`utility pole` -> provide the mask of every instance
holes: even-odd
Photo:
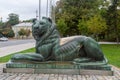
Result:
[[[41,17],[41,0],[39,0],[39,21]]]

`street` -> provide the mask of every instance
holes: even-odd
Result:
[[[35,44],[35,40],[33,39],[24,39],[22,40],[12,40],[4,41],[0,41],[0,48],[10,46],[16,45],[29,43],[33,43],[34,42]]]
[[[12,40],[4,41],[0,41],[0,48],[10,46],[22,44],[31,43],[35,43],[35,40],[33,39],[24,39],[22,40]],[[115,42],[99,42],[99,44],[118,44]]]
[[[8,55],[12,53],[14,53],[25,50],[31,48],[35,47],[35,40],[33,39],[26,39],[22,40],[12,40],[4,41],[2,42],[1,40],[0,45],[0,57],[2,57]]]

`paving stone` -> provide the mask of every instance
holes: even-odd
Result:
[[[0,76],[0,80],[120,80],[120,69],[116,67],[112,66],[113,72],[114,70],[114,75],[112,76],[105,76],[91,75],[71,75],[57,74],[33,74],[19,73],[3,73],[2,71],[5,64],[0,64],[0,72],[1,70]]]

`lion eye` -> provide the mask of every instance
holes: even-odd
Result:
[[[41,22],[40,21],[40,25],[43,25],[45,23]]]

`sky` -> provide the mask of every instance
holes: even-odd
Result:
[[[19,18],[22,22],[22,20],[26,20],[31,19],[36,17],[36,10],[39,10],[39,0],[0,0],[0,19],[2,16],[2,20],[3,22],[8,20],[7,17],[8,19],[8,14],[13,13],[14,13],[19,15]],[[46,8],[47,0],[42,0],[41,1],[41,16],[46,16]],[[58,0],[54,0],[56,1]],[[51,0],[48,0],[49,1]]]

